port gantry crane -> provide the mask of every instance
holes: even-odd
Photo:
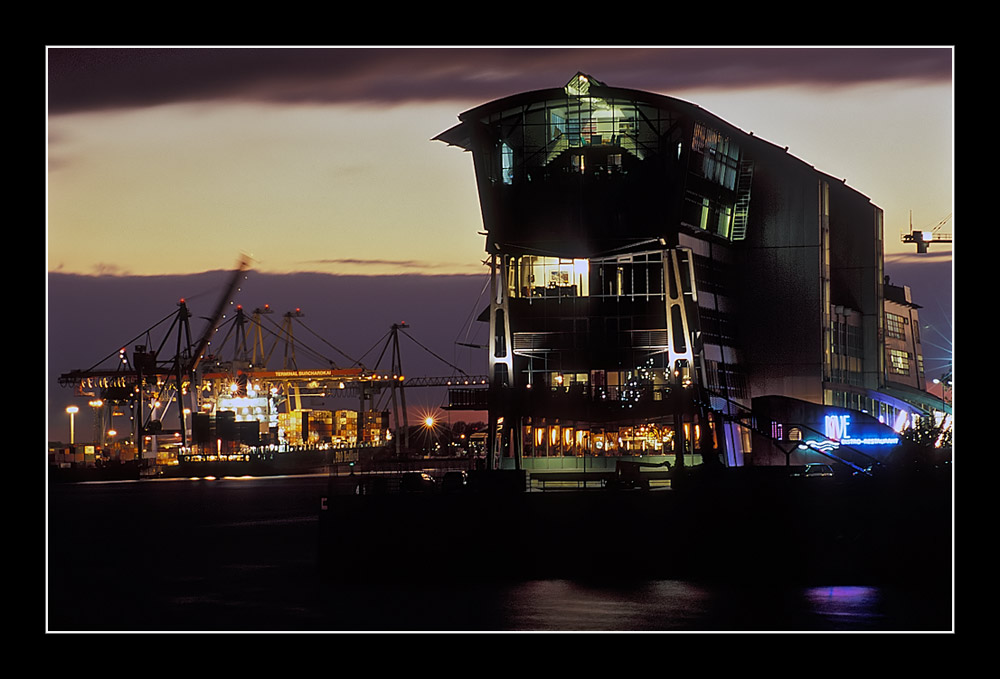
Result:
[[[241,396],[247,382],[258,385],[257,393],[281,393],[285,398],[274,405],[281,411],[282,401],[286,411],[301,410],[303,396],[358,398],[359,417],[364,421],[366,411],[387,411],[391,403],[395,434],[393,439],[397,454],[409,447],[409,424],[404,387],[453,387],[460,385],[481,387],[486,384],[486,376],[471,376],[439,356],[408,333],[409,325],[404,322],[396,323],[359,359],[353,358],[320,337],[322,341],[350,363],[350,367],[341,367],[332,359],[296,340],[295,325],[319,337],[303,320],[306,315],[300,307],[284,315],[282,324],[265,329],[275,337],[269,349],[264,346],[264,317],[272,313],[269,305],[254,310],[251,323],[255,327],[248,333],[246,329],[247,317],[239,306],[234,319],[234,324],[216,347],[217,351],[202,374],[202,391],[206,404],[230,395],[233,384]],[[400,331],[421,348],[452,368],[456,373],[449,377],[405,377],[402,364],[399,335]],[[307,353],[327,366],[320,368],[299,368],[298,353]],[[231,337],[235,337],[236,357],[234,361],[223,361],[220,351]],[[275,370],[266,367],[281,342],[285,347],[281,369]],[[380,349],[373,367],[365,367],[364,358]],[[253,336],[253,350],[247,349],[247,336]],[[390,365],[382,367],[386,357]]]
[[[408,447],[408,422],[404,387],[479,386],[486,384],[486,376],[471,376],[452,365],[406,333],[407,323],[393,323],[374,370],[331,346],[352,364],[344,369],[328,358],[329,367],[318,369],[298,369],[293,321],[300,323],[305,314],[300,309],[287,313],[270,349],[265,351],[263,321],[272,311],[268,305],[253,311],[249,335],[247,314],[237,305],[228,330],[221,341],[213,341],[250,263],[245,257],[240,260],[197,342],[193,342],[190,324],[192,315],[184,298],[177,303],[177,311],[134,338],[131,359],[123,347],[87,370],[74,370],[59,376],[61,386],[76,387],[81,395],[96,395],[113,404],[128,404],[133,410],[134,440],[140,448],[146,435],[170,434],[179,436],[182,446],[189,445],[188,437],[192,422],[188,414],[201,411],[204,406],[216,408],[221,397],[232,395],[231,388],[252,381],[265,389],[282,386],[287,410],[302,408],[300,386],[304,385],[315,391],[314,395],[357,395],[360,400],[360,413],[374,408],[365,405],[377,394],[391,393],[397,453],[401,444]],[[404,378],[398,337],[401,330],[416,344],[458,372],[459,376]],[[266,367],[280,340],[285,344],[282,370],[270,370]],[[176,431],[163,429],[163,418],[176,403],[180,425]],[[153,349],[152,332],[167,321],[172,321],[160,344]],[[234,361],[225,361],[221,351],[231,337],[235,339]],[[171,358],[161,360],[170,337],[175,337],[176,351]],[[380,371],[379,365],[391,346],[391,365],[388,372]],[[118,363],[112,370],[99,367],[117,353]],[[186,396],[191,399],[187,409],[183,402]]]
[[[187,445],[187,425],[183,397],[186,393],[196,400],[199,366],[206,355],[206,351],[224,315],[225,310],[250,264],[249,258],[243,255],[229,279],[226,288],[196,345],[192,341],[190,325],[191,314],[183,297],[178,303],[176,311],[132,340],[133,354],[130,360],[125,346],[118,350],[118,365],[113,369],[102,369],[98,367],[112,356],[107,357],[88,370],[75,370],[61,375],[58,382],[63,386],[77,388],[80,393],[92,394],[99,389],[102,398],[116,404],[130,404],[133,409],[134,440],[141,453],[144,435],[163,433],[162,418],[168,411],[171,405],[176,404],[179,421],[178,433],[183,445]],[[152,331],[170,319],[171,323],[158,347],[152,350]],[[160,359],[168,340],[176,330],[176,351],[170,359]],[[134,344],[144,337],[146,341],[142,344]]]
[[[950,232],[942,232],[941,229],[944,225],[950,219],[952,215],[950,214],[939,222],[936,226],[929,230],[914,231],[912,223],[912,210],[910,216],[910,232],[902,235],[901,240],[905,243],[915,243],[917,247],[917,254],[926,254],[931,243],[952,243],[952,237]]]

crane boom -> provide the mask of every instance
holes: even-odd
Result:
[[[213,334],[217,328],[224,312],[226,304],[238,286],[240,277],[249,267],[250,261],[248,257],[244,255],[240,259],[236,269],[233,273],[229,283],[213,314],[209,319],[209,325],[204,333],[191,357],[191,363],[188,369],[190,373],[194,373],[201,361]]]

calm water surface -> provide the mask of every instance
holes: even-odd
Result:
[[[398,576],[375,582],[365,581],[346,557],[329,579],[319,576],[316,555],[317,514],[326,483],[322,477],[282,477],[257,479],[182,480],[52,485],[48,495],[47,628],[50,632],[257,631],[296,632],[324,631],[577,632],[689,632],[952,631],[952,583],[943,581],[920,587],[861,586],[850,582],[810,586],[745,583],[735,571],[732,583],[700,583],[672,580],[633,582],[616,573],[594,581],[554,580],[519,582],[484,582],[473,573],[427,573],[419,563],[398,563]]]

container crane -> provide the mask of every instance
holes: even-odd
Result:
[[[250,258],[245,255],[241,255],[224,293],[221,297],[212,315],[207,318],[209,322],[197,345],[193,348],[188,334],[188,351],[186,361],[182,358],[181,341],[179,335],[176,359],[177,391],[177,404],[181,405],[182,381],[186,377],[192,387],[189,391],[192,399],[192,412],[197,412],[196,394],[197,372],[213,335],[219,326],[227,305],[238,288],[240,279],[250,265]],[[180,430],[183,445],[187,445],[186,425],[182,406],[178,408],[181,421]],[[191,316],[183,299],[180,301],[181,315],[186,321]]]
[[[912,223],[912,210],[910,216],[910,232],[902,235],[901,240],[905,243],[915,243],[917,246],[917,254],[926,254],[931,243],[952,243],[951,232],[941,232],[940,229],[950,220],[952,215],[950,214],[939,222],[933,229],[929,230],[914,231]]]
[[[238,287],[240,278],[250,265],[250,260],[246,255],[241,257],[224,294],[220,299],[212,316],[208,318],[209,324],[195,349],[192,353],[190,362],[186,371],[193,376],[204,356],[205,351],[223,316],[227,304]]]
[[[213,334],[218,328],[226,306],[238,286],[240,278],[250,265],[250,258],[242,256],[226,290],[197,345],[192,344],[190,329],[191,314],[184,299],[178,301],[178,311],[162,320],[132,341],[138,341],[144,334],[149,341],[153,329],[172,318],[172,324],[158,347],[148,343],[136,344],[130,361],[123,346],[117,353],[119,357],[118,366],[113,370],[102,370],[95,366],[88,370],[76,370],[60,375],[59,381],[62,386],[75,386],[79,389],[100,388],[105,399],[118,403],[130,401],[136,414],[134,438],[141,454],[143,434],[162,432],[161,418],[172,402],[176,404],[180,421],[179,432],[186,446],[186,426],[182,398],[186,385],[195,386],[198,367],[203,359]],[[163,411],[155,416],[153,412],[143,413],[147,388],[153,391],[150,402],[164,401]],[[172,359],[161,360],[167,340],[176,331],[176,352]],[[196,398],[197,389],[189,389],[192,399]]]

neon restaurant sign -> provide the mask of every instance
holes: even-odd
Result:
[[[858,435],[851,432],[851,415],[847,414],[824,415],[824,439],[807,440],[802,442],[808,447],[827,452],[837,449],[841,446],[860,447],[880,447],[897,445],[900,441],[899,436],[879,434],[873,435],[865,430]]]

